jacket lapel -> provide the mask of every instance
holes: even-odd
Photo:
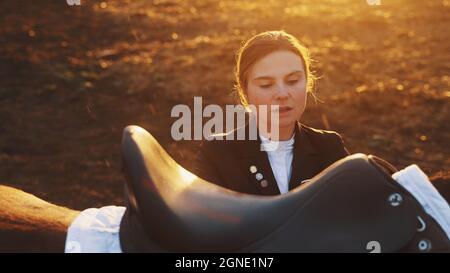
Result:
[[[248,175],[248,180],[252,187],[256,187],[262,195],[279,195],[280,192],[277,184],[266,152],[260,150],[260,142],[259,134],[257,134],[257,140],[242,140],[238,141],[238,147],[237,152],[239,160],[243,170]]]
[[[300,185],[304,180],[309,179],[313,177],[320,171],[321,163],[319,156],[303,126],[298,121],[297,125],[294,146],[294,150],[292,166],[292,172],[291,177],[289,183],[289,191]]]

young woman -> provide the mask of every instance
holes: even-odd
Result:
[[[258,140],[233,141],[221,140],[203,141],[198,155],[193,172],[206,180],[236,191],[252,194],[269,195],[283,194],[299,185],[304,181],[311,178],[333,163],[349,154],[339,134],[335,132],[315,129],[304,125],[300,121],[306,105],[307,94],[312,92],[314,78],[310,68],[310,58],[307,49],[293,36],[283,31],[271,31],[258,34],[247,41],[238,52],[235,71],[236,91],[242,105],[246,107],[253,105],[255,110],[265,105],[269,110],[271,106],[279,106],[279,139],[270,138],[264,130],[258,130]],[[277,148],[271,151],[265,151],[260,148],[274,144],[278,144]],[[249,131],[249,124],[227,134],[234,134],[240,130]],[[271,128],[271,117],[266,117],[267,124],[265,128]]]

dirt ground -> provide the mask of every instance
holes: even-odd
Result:
[[[310,97],[302,122],[311,126],[340,132],[349,150],[381,156],[400,168],[416,163],[429,175],[450,171],[450,0],[381,0],[380,6],[369,6],[366,0],[272,0],[236,0],[224,1],[202,0],[143,0],[101,1],[81,0],[82,6],[70,6],[64,1],[45,0],[35,1],[0,1],[0,183],[20,188],[52,202],[76,209],[122,203],[124,179],[120,169],[120,142],[123,128],[130,124],[140,125],[150,131],[179,163],[188,168],[197,144],[173,141],[170,136],[170,128],[175,119],[170,117],[170,109],[177,104],[193,104],[193,96],[203,96],[203,103],[234,104],[232,92],[235,53],[242,41],[261,31],[283,29],[299,38],[312,52],[315,74],[320,77],[315,90],[320,102]]]

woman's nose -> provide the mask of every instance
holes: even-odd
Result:
[[[276,96],[278,99],[283,98],[285,98],[289,96],[289,94],[287,86],[284,84],[279,84],[277,87],[276,92]]]

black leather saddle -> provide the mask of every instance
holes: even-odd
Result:
[[[395,168],[382,159],[362,154],[356,154],[336,162],[306,183],[284,195],[274,196],[259,196],[235,192],[208,182],[187,171],[173,160],[147,131],[137,126],[129,126],[124,129],[122,144],[123,168],[126,179],[126,195],[127,209],[121,223],[120,232],[121,247],[124,252],[309,252],[415,252],[446,251],[450,250],[450,241],[435,220],[428,216],[412,195],[390,177]]]

